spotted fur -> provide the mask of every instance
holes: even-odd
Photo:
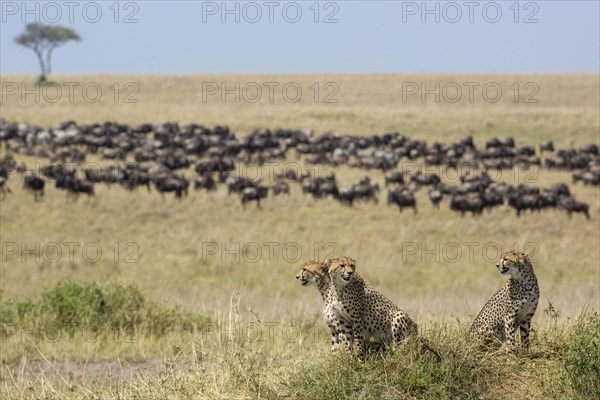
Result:
[[[336,352],[340,344],[340,339],[346,339],[338,328],[344,324],[339,321],[332,308],[332,299],[333,291],[329,274],[324,262],[316,261],[311,261],[304,264],[296,276],[296,279],[300,281],[303,286],[307,286],[312,285],[316,286],[324,302],[322,313],[324,319],[331,331],[332,336],[331,343],[332,344],[331,351]]]
[[[515,349],[515,342],[516,330],[520,329],[521,347],[526,350],[529,345],[529,336],[532,318],[537,308],[539,297],[539,286],[530,259],[526,254],[517,252],[508,252],[501,256],[497,266],[501,274],[510,276],[504,287],[497,292],[485,305],[473,322],[469,332],[473,336],[479,337],[488,346],[498,348],[505,342],[510,349]]]
[[[338,320],[337,331],[345,335],[347,349],[356,353],[360,359],[364,361],[366,340],[372,338],[377,342],[385,344],[398,344],[409,335],[417,332],[417,325],[408,315],[391,301],[372,287],[359,275],[355,273],[356,265],[353,259],[346,257],[341,257],[326,262],[332,284],[331,307]]]

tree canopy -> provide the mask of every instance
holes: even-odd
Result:
[[[41,69],[41,75],[38,81],[46,81],[46,75],[51,73],[51,61],[52,51],[56,48],[72,40],[77,41],[81,40],[80,36],[72,29],[60,26],[40,24],[41,23],[31,23],[26,25],[25,31],[15,38],[15,42],[20,45],[33,50],[38,58]]]

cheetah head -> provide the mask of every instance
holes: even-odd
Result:
[[[296,275],[296,279],[300,281],[303,286],[312,285],[317,285],[323,282],[326,278],[327,270],[325,266],[324,262],[316,261],[310,261],[304,264],[303,264],[301,269]]]
[[[355,262],[352,258],[346,257],[338,258],[326,261],[326,265],[328,265],[329,271],[330,276],[334,279],[344,284],[350,282],[355,273],[356,266]]]
[[[502,254],[496,266],[499,270],[502,275],[511,275],[511,277],[516,278],[520,277],[522,272],[526,269],[531,267],[531,263],[527,254],[519,252],[508,252],[503,254]]]

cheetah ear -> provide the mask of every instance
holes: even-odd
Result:
[[[323,260],[322,264],[324,268],[329,268],[331,263],[331,260],[330,259],[327,259]]]

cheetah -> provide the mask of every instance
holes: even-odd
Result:
[[[331,350],[334,354],[338,350],[340,343],[340,331],[337,329],[345,323],[339,321],[332,307],[332,300],[333,291],[328,271],[324,262],[316,261],[310,261],[302,265],[301,269],[296,276],[296,279],[300,281],[303,286],[307,286],[312,285],[316,286],[325,304],[323,308],[322,315],[332,334],[332,345]]]
[[[346,257],[342,257],[326,261],[332,284],[331,307],[339,321],[337,331],[343,333],[346,339],[345,343],[348,351],[355,352],[358,356],[359,360],[364,361],[365,356],[366,340],[372,338],[378,343],[396,345],[408,336],[417,332],[417,324],[402,310],[391,301],[372,287],[359,275],[355,273],[356,265],[353,259]]]
[[[520,331],[522,349],[527,350],[529,345],[529,334],[531,326],[531,321],[537,307],[539,299],[539,288],[532,264],[527,254],[518,252],[509,252],[502,254],[496,266],[502,275],[511,275],[506,283],[485,305],[475,319],[469,331],[470,335],[481,338],[486,346],[498,349],[505,341],[510,350],[515,350],[515,335],[518,327]]]

